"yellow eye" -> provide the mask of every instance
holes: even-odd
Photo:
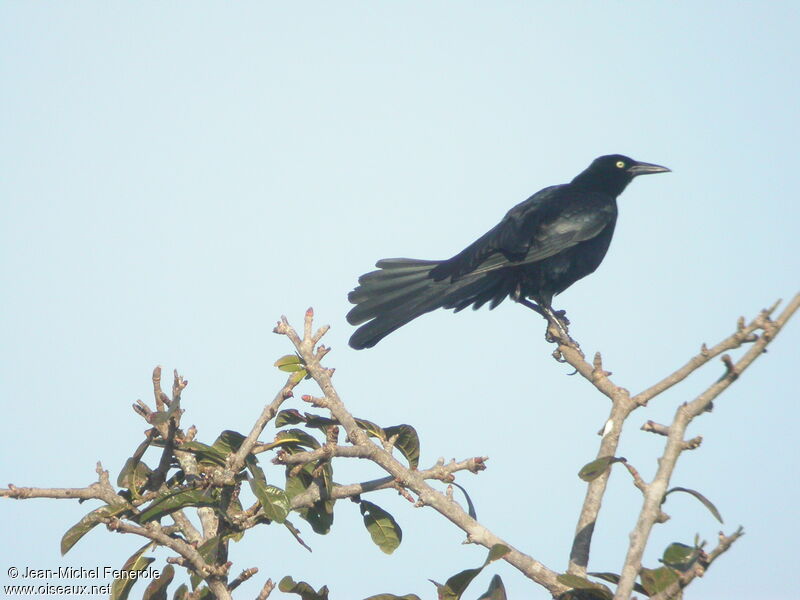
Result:
[[[616,167],[619,168],[624,168],[625,166],[625,162],[623,161],[617,161],[616,163]]]

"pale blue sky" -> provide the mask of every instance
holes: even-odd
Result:
[[[5,409],[0,426],[1,484],[85,486],[99,458],[115,477],[146,429],[129,407],[139,397],[149,402],[152,367],[178,368],[191,382],[184,396],[185,420],[211,441],[221,429],[246,430],[284,380],[271,364],[291,348],[270,330],[282,313],[298,326],[307,305],[332,327],[327,339],[339,391],[353,413],[386,426],[411,422],[421,434],[423,467],[443,457],[491,456],[488,471],[456,480],[469,489],[483,524],[554,569],[563,571],[585,486],[575,472],[594,456],[608,407],[603,397],[551,359],[540,319],[521,307],[426,315],[366,352],[349,350],[346,293],[382,257],[447,258],[498,221],[507,209],[544,186],[568,181],[599,154],[620,153],[671,167],[674,173],[636,180],[622,196],[616,237],[601,269],[556,299],[573,321],[572,333],[589,353],[600,349],[617,382],[636,392],[732,331],[737,318],[797,292],[800,269],[798,231],[800,64],[800,10],[794,2],[745,3],[521,2],[154,3],[6,1],[0,5],[0,387]],[[763,358],[689,431],[706,438],[701,449],[683,456],[672,483],[702,490],[721,510],[727,533],[743,523],[748,534],[689,592],[690,599],[786,598],[787,566],[798,561],[797,352],[800,328],[793,322]],[[278,528],[261,528],[230,550],[237,569],[258,565],[261,575],[240,589],[252,598],[265,577],[291,576],[331,588],[331,600],[356,599],[383,592],[436,597],[430,582],[483,562],[484,550],[460,544],[464,535],[429,509],[416,509],[389,491],[369,498],[394,513],[405,533],[402,547],[389,558],[371,544],[354,503],[341,502],[332,534],[319,538],[297,517],[312,556]],[[0,502],[0,528],[15,541],[0,548],[0,581],[9,566],[120,565],[140,541],[95,530],[62,561],[57,550],[61,534],[93,506],[51,501]],[[623,471],[616,471],[598,526],[590,569],[618,572],[641,499]],[[645,419],[664,420],[722,373],[716,363],[632,417],[620,451],[648,478],[664,440],[637,430]],[[685,495],[665,505],[673,520],[656,528],[646,560],[652,567],[669,541],[691,542],[696,532],[713,543],[719,526],[701,505]],[[477,597],[499,571],[511,598],[547,598],[546,593],[502,563],[480,577],[467,597]],[[381,476],[367,465],[343,464],[336,473],[339,482]]]

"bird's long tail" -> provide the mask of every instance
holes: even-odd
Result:
[[[442,262],[436,261],[398,258],[381,260],[375,265],[380,269],[362,275],[359,279],[359,284],[348,296],[349,301],[356,305],[347,315],[348,322],[353,325],[365,323],[354,332],[349,341],[350,346],[356,349],[371,348],[387,335],[419,316],[441,306],[441,290],[445,287],[428,276],[430,271]]]
[[[347,315],[348,322],[353,325],[361,325],[350,338],[349,345],[356,349],[371,348],[387,335],[421,315],[442,307],[460,310],[471,304],[476,308],[488,301],[492,301],[492,309],[507,295],[507,290],[497,284],[501,282],[493,277],[472,278],[468,277],[454,281],[449,278],[437,281],[430,277],[430,272],[443,261],[397,258],[380,260],[376,265],[379,269],[359,277],[359,284],[348,296],[349,301],[356,305]]]

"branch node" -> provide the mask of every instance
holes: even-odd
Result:
[[[309,403],[313,406],[323,408],[329,408],[329,403],[327,399],[323,397],[316,397],[306,394],[301,397],[302,401]]]
[[[702,444],[703,438],[702,436],[697,436],[689,440],[683,442],[682,447],[685,450],[693,450],[697,448]]]
[[[473,457],[469,462],[468,466],[468,470],[474,474],[476,474],[486,469],[485,461],[486,461],[490,458],[486,456],[481,457]]]
[[[401,485],[396,481],[394,486],[400,496],[401,496],[411,503],[413,504],[416,502],[412,495]]]
[[[602,378],[609,377],[612,373],[603,369],[602,357],[599,351],[595,353],[593,361],[593,366],[592,377],[593,381],[597,381]]]
[[[726,368],[726,372],[723,378],[727,377],[733,381],[737,379],[739,375],[735,367],[735,365],[732,359],[729,354],[724,354],[721,358],[722,362],[724,363]]]

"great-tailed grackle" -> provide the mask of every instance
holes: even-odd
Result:
[[[554,296],[597,269],[604,257],[611,241],[617,217],[616,199],[635,176],[670,171],[666,167],[637,161],[622,155],[607,155],[596,159],[569,183],[544,188],[510,210],[500,223],[452,258],[442,261],[400,258],[379,260],[375,265],[380,269],[361,276],[358,285],[347,297],[354,305],[346,319],[353,325],[362,324],[351,337],[349,343],[355,350],[372,347],[388,334],[421,315],[439,308],[461,310],[471,305],[476,309],[488,302],[491,310],[509,297],[535,310],[557,325],[564,334],[563,321],[552,310],[551,303]]]

